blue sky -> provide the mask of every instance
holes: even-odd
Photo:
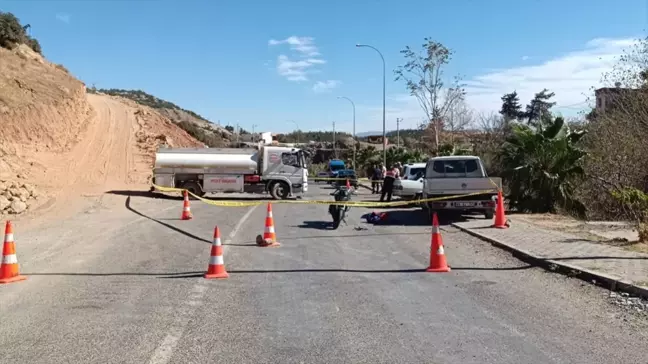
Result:
[[[419,47],[425,36],[439,41],[456,51],[452,62],[445,70],[447,75],[461,74],[468,86],[468,104],[478,112],[496,110],[502,93],[518,89],[523,101],[544,87],[555,91],[560,112],[570,115],[585,107],[586,95],[613,60],[632,39],[645,34],[648,12],[645,0],[625,0],[616,5],[608,0],[568,1],[544,0],[435,1],[425,0],[393,1],[380,0],[278,1],[190,0],[98,0],[70,1],[0,0],[0,10],[13,12],[21,21],[32,25],[32,35],[39,39],[48,60],[63,64],[86,84],[104,88],[142,89],[222,124],[240,124],[243,128],[281,132],[295,128],[294,120],[302,130],[329,130],[334,120],[338,130],[351,131],[351,104],[335,96],[345,96],[354,100],[357,110],[357,132],[382,129],[382,65],[379,57],[372,49],[354,47],[356,43],[371,44],[383,52],[387,66],[387,129],[395,129],[396,116],[405,119],[400,128],[415,127],[424,115],[414,99],[408,96],[402,83],[394,81],[392,70],[404,62],[399,52],[406,45]]]

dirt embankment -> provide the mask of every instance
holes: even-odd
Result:
[[[155,151],[162,143],[174,147],[200,147],[204,146],[168,119],[150,108],[122,98],[103,95],[87,95],[84,84],[72,76],[61,66],[51,64],[25,46],[10,51],[0,48],[0,184],[13,187],[0,192],[2,205],[19,200],[28,206],[21,211],[50,210],[55,207],[70,206],[76,197],[99,194],[114,189],[137,189],[147,183]],[[10,203],[0,214],[16,214]],[[37,190],[33,197],[25,198],[24,190]]]

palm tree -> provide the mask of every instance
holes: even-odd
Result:
[[[537,125],[512,124],[512,132],[505,142],[500,153],[499,157],[505,171],[502,177],[509,190],[508,197],[511,208],[527,212],[555,212],[557,205],[563,208],[583,215],[585,211],[584,205],[574,198],[575,182],[584,174],[581,164],[586,153],[576,145],[586,131],[572,131],[562,117],[554,118],[546,115]]]

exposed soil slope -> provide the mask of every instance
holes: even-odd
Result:
[[[38,188],[39,201],[30,206],[29,212],[40,206],[42,210],[50,210],[55,206],[69,205],[77,197],[92,194],[100,194],[111,189],[136,189],[147,183],[155,151],[160,144],[178,147],[200,147],[204,146],[167,118],[150,108],[122,98],[103,95],[88,95],[83,83],[71,76],[63,67],[51,64],[25,46],[12,51],[0,49],[0,181],[19,184],[27,183]]]

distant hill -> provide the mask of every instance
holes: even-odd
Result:
[[[141,90],[109,89],[105,89],[87,88],[88,93],[98,93],[127,98],[138,103],[155,109],[175,123],[195,138],[207,145],[211,147],[225,147],[232,139],[232,133],[224,128],[212,123],[208,120],[200,115],[190,110],[185,109],[169,101],[158,98]]]

